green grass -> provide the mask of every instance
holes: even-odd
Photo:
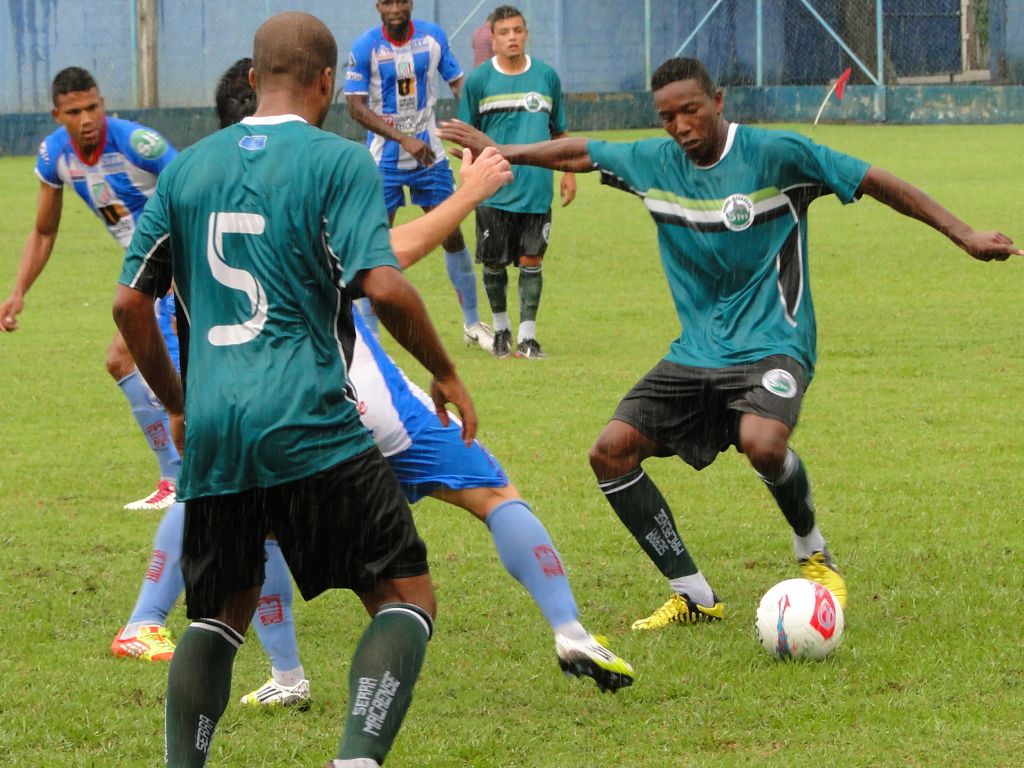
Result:
[[[936,233],[869,200],[843,210],[833,198],[817,202],[811,210],[811,267],[819,325],[819,369],[794,440],[812,475],[822,526],[849,580],[847,637],[832,658],[817,664],[776,664],[757,647],[752,628],[754,608],[767,587],[795,574],[785,523],[743,458],[730,451],[699,475],[675,459],[647,464],[675,510],[682,534],[731,613],[723,624],[634,635],[627,627],[666,598],[665,584],[600,497],[587,464],[586,451],[624,392],[659,359],[678,330],[656,254],[655,231],[641,204],[582,175],[577,203],[556,211],[538,334],[552,357],[541,362],[497,361],[465,346],[441,258],[432,258],[412,272],[477,401],[483,438],[545,521],[568,566],[584,621],[637,667],[637,684],[613,697],[558,674],[548,629],[530,600],[502,570],[484,528],[461,512],[427,500],[416,511],[429,549],[441,610],[415,701],[388,766],[730,766],[812,764],[843,766],[1005,766],[1019,763],[1024,741],[1020,720],[1024,662],[1018,606],[1022,589],[1020,513],[1024,426],[1017,402],[1023,378],[1021,263],[977,264]],[[166,667],[115,660],[107,646],[134,603],[157,518],[119,510],[154,481],[152,460],[102,362],[112,329],[110,306],[121,254],[79,201],[68,199],[54,259],[30,294],[20,331],[0,339],[0,765],[110,766],[159,763]],[[877,163],[914,182],[978,228],[999,228],[1023,240],[1019,183],[1022,138],[1018,127],[898,127],[820,126],[813,138]],[[314,704],[310,712],[250,712],[232,704],[220,725],[210,766],[317,766],[332,754],[344,715],[346,662],[366,619],[353,595],[334,593],[297,609],[304,664],[313,681]],[[36,189],[29,158],[0,160],[0,293],[7,294],[34,210]],[[268,666],[252,638],[236,662],[234,700],[263,681]],[[170,622],[179,632],[186,624],[180,609]]]

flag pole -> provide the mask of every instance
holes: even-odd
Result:
[[[816,126],[829,100],[836,89],[839,81],[837,80],[832,86],[826,95],[819,108],[812,124]]]

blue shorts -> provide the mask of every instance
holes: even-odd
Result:
[[[409,503],[413,503],[441,487],[456,490],[469,488],[492,487],[503,487],[509,485],[509,480],[502,467],[486,448],[475,439],[468,449],[461,439],[461,426],[453,420],[445,428],[439,421],[432,427],[416,435],[411,446],[400,453],[386,459],[397,477]]]
[[[163,337],[172,361],[176,369],[180,374],[179,345],[178,338],[172,323],[175,313],[175,302],[173,293],[169,293],[165,296],[156,300],[155,307],[159,328]]]
[[[386,206],[389,216],[393,215],[399,207],[405,205],[404,187],[409,186],[412,205],[424,207],[436,206],[448,199],[454,191],[454,177],[446,158],[430,166],[407,170],[380,168],[383,181],[383,188]]]

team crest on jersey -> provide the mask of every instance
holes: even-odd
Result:
[[[106,205],[110,203],[113,198],[110,187],[104,182],[100,182],[92,185],[91,192],[93,199],[98,205]]]
[[[250,151],[258,151],[264,149],[269,138],[265,135],[248,135],[239,140],[239,146],[244,149]]]
[[[734,194],[725,199],[722,209],[723,218],[726,227],[733,231],[741,231],[750,227],[754,219],[754,203],[748,196],[741,194]]]
[[[783,369],[771,369],[763,374],[761,382],[763,387],[773,394],[785,399],[793,399],[798,393],[798,387],[795,378],[787,371]]]
[[[533,113],[539,112],[543,107],[544,102],[542,96],[535,92],[529,92],[524,97],[524,104],[526,111]]]
[[[156,159],[164,155],[167,150],[167,142],[162,136],[154,131],[143,128],[139,128],[132,132],[130,139],[131,146],[142,157],[148,159]]]

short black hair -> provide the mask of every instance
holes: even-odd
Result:
[[[701,61],[694,58],[679,57],[666,60],[656,69],[651,78],[651,91],[657,91],[673,82],[695,79],[710,98],[714,96],[716,89],[706,69]]]
[[[56,108],[59,96],[74,92],[82,92],[98,87],[96,82],[92,75],[85,69],[73,66],[64,69],[57,73],[52,83],[52,100]]]
[[[512,18],[519,17],[523,18],[525,23],[525,17],[521,11],[515,7],[510,5],[500,5],[487,17],[493,33],[496,22]]]
[[[216,90],[215,99],[218,116],[221,128],[237,123],[245,117],[252,115],[256,109],[256,95],[249,83],[248,76],[249,71],[252,66],[252,59],[247,56],[236,61],[221,77]]]

